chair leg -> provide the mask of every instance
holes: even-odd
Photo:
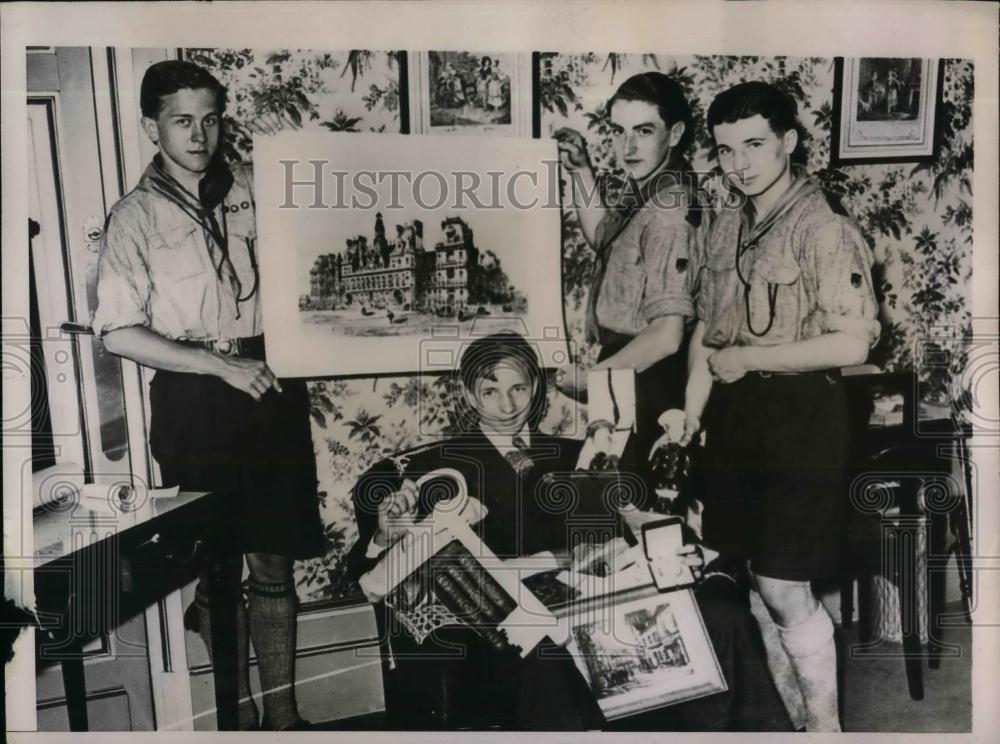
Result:
[[[873,588],[873,576],[867,571],[858,576],[858,605],[859,643],[866,644],[872,642],[873,608],[872,596]]]
[[[842,578],[840,593],[840,603],[841,625],[844,629],[849,630],[853,628],[854,604],[854,579],[853,575],[847,575]]]

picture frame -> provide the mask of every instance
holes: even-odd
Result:
[[[943,76],[941,59],[863,57],[859,58],[838,58],[835,62],[831,155],[831,166],[860,164],[933,161],[936,157],[939,144],[937,117],[937,101],[941,100]]]
[[[290,131],[255,139],[255,158],[268,165],[254,168],[259,244],[279,247],[259,254],[268,363],[279,377],[316,377],[451,372],[464,347],[475,337],[503,331],[515,331],[535,341],[543,367],[556,367],[569,356],[560,291],[559,213],[553,209],[522,209],[514,205],[543,204],[551,192],[547,163],[556,160],[555,142],[498,138],[486,148],[482,139],[447,135],[413,136],[381,133]],[[299,165],[288,173],[319,173],[320,186],[285,193],[283,162]],[[458,177],[478,184],[467,198],[458,196]],[[316,164],[336,163],[338,170],[324,173]],[[404,176],[397,180],[376,177],[391,171]],[[501,175],[496,189],[487,171]],[[481,208],[495,202],[499,208]]]
[[[569,626],[570,640],[567,647],[595,696],[605,717],[610,721],[722,692],[728,688],[692,590],[658,591],[654,585],[603,595],[553,608],[553,614]]]
[[[407,75],[409,131],[418,134],[447,134],[530,137],[532,129],[532,79],[530,54],[481,51],[432,51],[410,52]]]

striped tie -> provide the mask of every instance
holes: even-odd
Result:
[[[524,476],[535,464],[527,452],[528,448],[527,442],[519,435],[515,435],[512,439],[513,448],[505,454],[505,458],[519,476]]]

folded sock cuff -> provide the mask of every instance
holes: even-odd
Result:
[[[834,633],[834,627],[829,615],[823,606],[819,605],[813,614],[805,620],[795,625],[787,627],[777,624],[779,634],[782,644],[789,656],[799,658],[810,656],[822,650],[832,641]]]
[[[295,588],[293,582],[270,583],[266,583],[250,580],[248,586],[249,593],[262,597],[278,599],[295,595]]]

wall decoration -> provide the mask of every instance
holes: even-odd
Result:
[[[451,132],[463,134],[486,134],[492,136],[531,136],[531,87],[530,54],[457,51],[430,51],[411,54],[413,62],[409,75],[411,131],[415,133],[438,134]]]
[[[936,150],[936,102],[939,98],[941,77],[939,61],[913,58],[836,58],[834,102],[832,164],[895,162],[912,162],[934,159]]]

